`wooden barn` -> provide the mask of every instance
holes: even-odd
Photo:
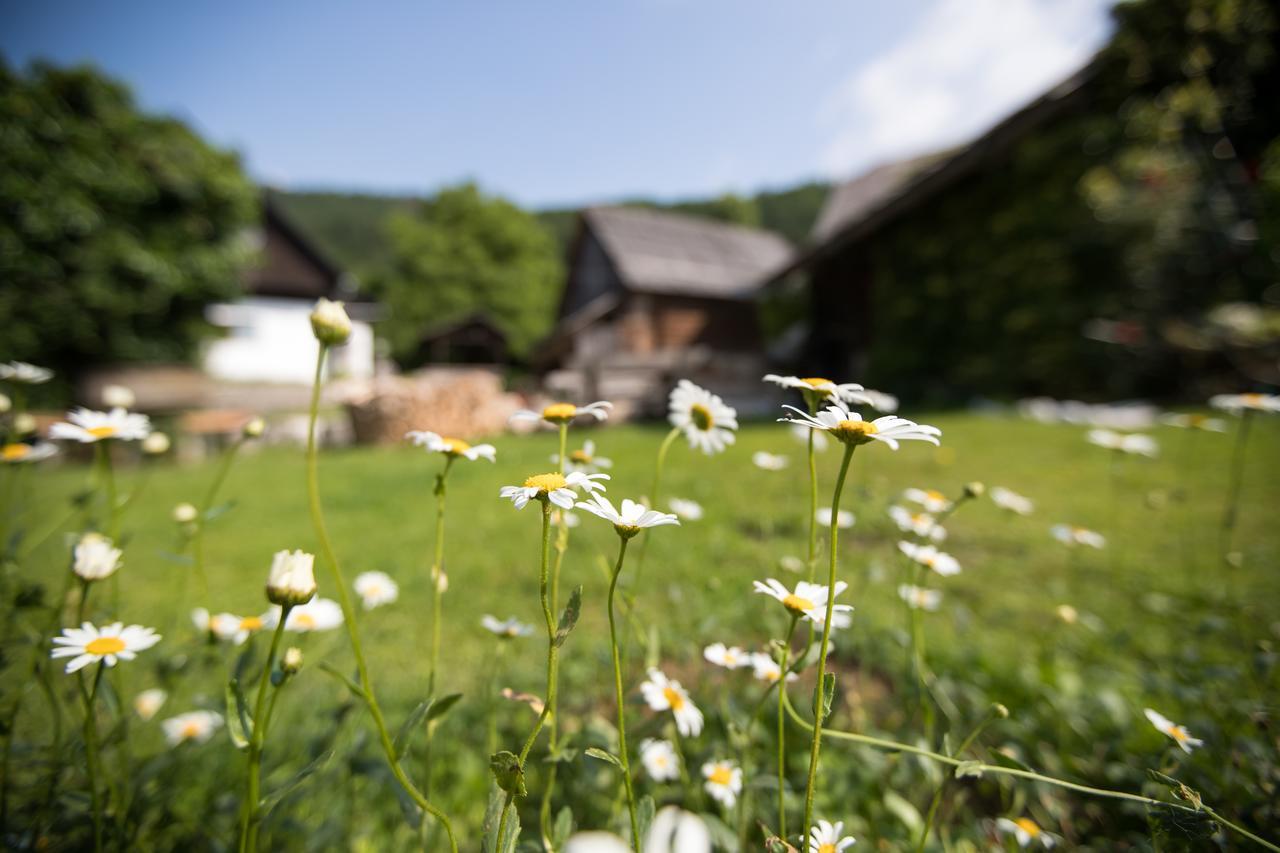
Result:
[[[763,338],[757,315],[757,297],[770,272],[787,265],[793,251],[788,241],[771,232],[667,212],[625,207],[600,207],[583,210],[570,251],[568,274],[554,330],[535,358],[550,392],[575,400],[610,399],[625,413],[652,415],[664,412],[667,389],[683,376],[718,392],[731,403],[748,407],[759,398],[759,379],[764,370]]]

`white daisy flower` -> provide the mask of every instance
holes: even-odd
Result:
[[[199,743],[206,743],[223,724],[223,718],[219,714],[209,711],[191,711],[162,721],[161,726],[167,741],[172,748],[188,741]]]
[[[788,456],[778,455],[763,451],[759,451],[753,454],[752,459],[754,465],[759,468],[770,471],[779,471],[785,469],[789,462]]]
[[[202,607],[196,607],[191,612],[191,621],[197,632],[208,635],[211,631],[211,616],[208,610]]]
[[[84,534],[76,545],[73,552],[73,572],[86,581],[95,581],[104,579],[112,575],[120,568],[122,551],[114,546],[110,539],[96,532],[90,532]]]
[[[1050,531],[1052,536],[1059,541],[1069,546],[1083,545],[1098,549],[1104,548],[1106,543],[1105,537],[1097,532],[1081,527],[1063,524],[1053,525]]]
[[[898,595],[912,609],[919,609],[932,612],[937,610],[941,604],[942,596],[941,592],[912,585],[903,584],[898,587]]]
[[[678,731],[684,737],[696,736],[701,732],[703,724],[703,715],[690,698],[687,692],[678,681],[670,680],[658,669],[652,667],[648,672],[648,680],[640,684],[641,694],[651,709],[657,711],[670,710],[674,716]]]
[[[1158,454],[1158,445],[1151,436],[1140,433],[1121,433],[1106,429],[1093,429],[1086,434],[1086,441],[1102,448],[1132,455],[1141,455],[1153,458]]]
[[[938,490],[924,490],[916,488],[908,488],[902,492],[902,498],[922,506],[928,513],[939,514],[952,509],[953,502]]]
[[[824,452],[829,446],[829,442],[825,433],[811,429],[807,426],[802,424],[791,424],[789,429],[793,437],[802,443],[807,444],[810,435],[812,435],[814,443],[814,450],[817,452]]]
[[[486,613],[481,619],[481,623],[484,628],[499,637],[505,639],[528,636],[533,634],[534,630],[533,626],[520,621],[515,617],[511,617],[505,620],[500,620]]]
[[[53,647],[50,657],[54,659],[72,657],[65,668],[67,673],[75,672],[92,663],[102,661],[107,667],[114,667],[118,660],[132,661],[139,651],[151,648],[162,638],[151,629],[136,625],[125,626],[120,621],[100,628],[85,621],[80,628],[65,628],[60,636],[53,638]]]
[[[1160,421],[1165,425],[1194,430],[1223,433],[1227,431],[1227,423],[1221,419],[1195,413],[1168,413],[1161,416]]]
[[[167,700],[168,696],[167,692],[160,688],[152,688],[143,691],[136,695],[133,702],[133,707],[138,716],[145,721],[151,720]]]
[[[274,554],[266,586],[267,596],[272,603],[279,605],[297,605],[306,604],[316,594],[317,586],[314,575],[314,555],[297,550],[293,551],[283,550]]]
[[[709,455],[723,451],[736,440],[735,432],[738,428],[736,411],[724,403],[720,397],[700,387],[686,379],[681,379],[669,396],[669,422],[683,433],[691,446]]]
[[[149,455],[156,456],[161,455],[168,452],[171,447],[171,441],[168,435],[162,432],[153,431],[144,438],[141,445],[143,452]]]
[[[751,656],[746,653],[739,647],[727,647],[722,643],[716,642],[704,648],[703,656],[709,662],[728,669],[734,669],[751,665]]]
[[[225,612],[213,615],[208,618],[207,629],[217,639],[237,645],[242,645],[253,635],[265,628],[274,628],[277,616],[273,610],[260,616],[239,616],[233,613]]]
[[[806,402],[815,407],[826,402],[870,404],[870,400],[863,393],[863,386],[855,383],[838,384],[828,379],[816,377],[806,378],[768,374],[762,379],[784,388],[799,390],[805,398]]]
[[[631,853],[632,847],[620,837],[605,831],[582,831],[574,834],[567,839],[564,846],[564,853]]]
[[[171,516],[173,521],[179,524],[188,524],[194,522],[198,517],[198,510],[193,504],[184,502],[177,505],[172,509]]]
[[[398,598],[399,588],[395,581],[385,572],[377,571],[369,571],[358,574],[354,579],[353,588],[361,598],[365,610],[371,610],[383,605],[395,602]]]
[[[1204,744],[1204,740],[1191,737],[1186,728],[1175,724],[1171,721],[1152,709],[1146,708],[1143,713],[1156,729],[1174,740],[1177,745],[1186,753],[1190,753],[1193,747],[1198,747]]]
[[[577,528],[581,523],[581,519],[579,515],[568,510],[554,509],[551,514],[551,523],[555,526],[563,526],[570,529]]]
[[[38,441],[28,442],[13,442],[0,445],[0,462],[7,463],[13,463],[34,462],[49,458],[57,454],[57,446],[50,442]]]
[[[808,853],[840,853],[857,842],[854,837],[850,836],[840,837],[843,830],[843,822],[832,823],[820,819],[811,827],[808,844]]]
[[[676,515],[648,509],[643,504],[624,498],[619,511],[603,494],[592,494],[587,501],[578,502],[575,506],[612,523],[619,534],[627,538],[633,537],[642,529],[667,525],[680,525]]]
[[[642,847],[643,853],[712,853],[713,848],[710,830],[704,820],[696,814],[685,811],[675,806],[666,806],[658,810]]]
[[[568,403],[561,402],[550,404],[539,412],[527,409],[519,410],[510,416],[509,422],[529,421],[534,422],[540,421],[553,426],[569,423],[579,416],[590,416],[598,422],[606,420],[613,404],[607,401],[596,401],[581,407]]]
[[[770,683],[775,683],[780,679],[782,672],[780,665],[769,654],[757,652],[750,656],[750,663],[753,669],[754,678]],[[789,672],[786,677],[788,682],[796,681],[800,677],[794,672]]]
[[[853,527],[856,521],[856,517],[852,512],[845,510],[840,510],[836,518],[840,529],[848,529]],[[831,527],[832,523],[832,511],[830,507],[825,508],[819,508],[815,513],[815,518],[820,525],[826,527]]]
[[[860,394],[865,397],[868,405],[880,412],[887,414],[892,414],[896,412],[900,403],[896,396],[883,392],[871,389],[864,389]]]
[[[742,771],[731,759],[704,763],[702,767],[702,773],[705,779],[704,788],[711,797],[719,802],[727,809],[732,809],[743,786]]]
[[[586,492],[604,491],[606,487],[595,481],[610,479],[608,474],[588,474],[578,471],[573,471],[566,474],[550,473],[537,475],[527,478],[522,486],[506,486],[501,488],[499,497],[512,500],[516,509],[523,509],[531,499],[546,500],[563,509],[572,509],[578,496],[573,489],[580,488]]]
[[[766,594],[776,599],[790,612],[819,625],[824,622],[828,597],[828,586],[798,580],[794,593],[776,579],[770,578],[764,582],[753,581],[754,592]],[[837,604],[833,607],[832,628],[848,628],[853,623],[850,614],[854,609],[851,605]],[[837,581],[835,588],[835,596],[839,595],[848,588],[844,581]]]
[[[901,540],[898,545],[900,551],[913,561],[932,570],[942,576],[952,576],[960,573],[961,569],[960,565],[956,559],[950,555],[940,551],[934,545],[918,545]]]
[[[935,518],[927,513],[914,513],[902,507],[895,505],[889,508],[888,513],[901,532],[913,534],[921,538],[939,542],[944,541],[948,535],[944,527],[938,524]]]
[[[1256,393],[1217,395],[1210,398],[1209,403],[1211,407],[1235,415],[1239,415],[1248,410],[1270,413],[1280,413],[1280,395],[1273,395]]]
[[[580,449],[568,452],[564,461],[564,465],[567,470],[593,473],[601,469],[607,469],[612,467],[613,463],[611,459],[596,454],[596,447],[594,441],[586,440]],[[553,464],[560,465],[560,454],[551,454],[550,460]]]
[[[151,431],[149,419],[144,415],[131,413],[119,408],[104,413],[80,407],[68,413],[68,422],[55,423],[50,429],[50,436],[55,439],[73,440],[83,443],[94,443],[104,439],[137,440],[145,439]]]
[[[436,433],[428,431],[408,431],[404,437],[412,443],[429,451],[443,454],[451,458],[464,458],[470,461],[475,461],[482,458],[492,462],[496,462],[496,450],[492,444],[472,445],[465,441],[455,438],[446,438]]]
[[[1076,608],[1068,604],[1062,603],[1055,608],[1055,613],[1062,622],[1068,625],[1072,625],[1076,624],[1079,618],[1079,614]]]
[[[653,781],[657,782],[668,781],[678,779],[680,774],[680,765],[679,758],[671,742],[664,739],[652,739],[646,738],[640,742],[639,754],[646,772]]]
[[[1030,818],[1022,817],[1012,820],[1003,817],[996,820],[996,825],[1002,834],[1012,835],[1021,849],[1037,841],[1045,848],[1051,848],[1055,846],[1056,840],[1053,836],[1042,829]]]
[[[132,389],[118,384],[109,384],[102,387],[100,397],[102,404],[109,409],[121,408],[126,409],[133,407],[136,401],[136,397]]]
[[[801,425],[828,433],[845,444],[860,445],[876,441],[883,442],[894,450],[898,449],[900,441],[919,440],[939,445],[940,430],[933,426],[923,425],[892,415],[887,415],[865,422],[860,415],[838,406],[831,406],[814,415],[810,415],[792,406],[783,406],[793,412],[797,417],[781,418],[780,421]]]
[[[1006,488],[997,486],[990,490],[990,497],[997,507],[1021,515],[1030,515],[1034,510],[1034,503],[1028,498]]]
[[[12,381],[24,384],[44,384],[53,378],[54,374],[52,370],[21,361],[12,361],[7,363],[0,363],[0,380]]]
[[[330,599],[317,597],[307,603],[293,608],[290,612],[284,630],[299,632],[310,632],[332,630],[342,625],[344,619],[341,607],[337,602]]]
[[[674,497],[668,500],[669,507],[680,519],[694,521],[703,519],[704,514],[704,509],[699,503],[693,500]]]

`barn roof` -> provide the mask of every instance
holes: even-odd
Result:
[[[598,207],[585,209],[582,217],[609,256],[624,286],[632,290],[739,299],[754,292],[768,273],[787,264],[794,249],[783,237],[768,231],[673,213],[626,207]]]
[[[899,193],[909,181],[924,169],[945,158],[946,153],[936,152],[927,155],[881,164],[848,180],[833,186],[828,195],[810,232],[810,241],[817,243],[831,237],[849,223],[859,220],[887,200]]]

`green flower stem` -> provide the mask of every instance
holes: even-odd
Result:
[[[106,515],[106,534],[115,546],[119,547],[119,510],[117,489],[108,440],[100,440],[94,446],[101,469],[102,483]],[[111,613],[113,620],[119,612],[119,580],[117,572],[111,576]]]
[[[548,641],[546,695],[542,710],[518,757],[519,766],[522,773],[529,754],[548,718],[555,702],[558,670],[558,650],[555,637],[556,624],[550,601],[550,525],[551,503],[545,495],[541,495],[542,523],[540,558],[540,595]],[[503,837],[511,803],[510,796],[503,809],[499,825],[498,840]]]
[[[830,539],[830,555],[828,577],[828,593],[819,654],[817,663],[818,669],[814,700],[814,716],[816,723],[813,729],[808,776],[806,788],[802,840],[809,837],[812,818],[822,732],[824,681],[835,595],[838,536],[839,526],[837,522],[841,498],[849,467],[856,445],[846,444],[834,491],[831,509],[832,521]]]
[[[85,710],[85,719],[83,731],[86,750],[86,764],[89,780],[94,831],[94,849],[100,853],[104,848],[103,841],[103,806],[99,792],[99,777],[101,773],[101,758],[95,709],[96,701],[105,666],[105,663],[99,662],[91,691],[86,688],[82,671],[77,673],[77,680]]]
[[[539,823],[545,850],[552,850],[551,800],[558,773],[558,762],[553,762],[549,767],[539,810]],[[553,612],[558,610],[558,595],[561,570],[568,545],[569,531],[562,511],[555,544],[556,555],[551,571],[551,584],[550,599]],[[549,706],[549,748],[554,754],[558,741],[558,696]],[[569,422],[561,422],[559,426],[559,448],[557,473],[563,474],[567,458],[567,441]]]
[[[1227,497],[1220,532],[1220,553],[1224,556],[1231,552],[1233,545],[1233,536],[1238,514],[1238,504],[1242,484],[1247,442],[1252,418],[1252,410],[1245,408],[1242,412],[1233,450]]]
[[[779,689],[777,716],[777,744],[778,812],[779,837],[785,840],[787,836],[786,827],[785,792],[786,761],[785,711],[783,701],[785,691]],[[785,642],[780,668],[779,684],[786,680],[788,673],[788,662],[791,645],[798,622],[798,615],[792,614]],[[812,431],[810,431],[810,438],[812,443]]]
[[[657,510],[660,487],[666,457],[671,445],[680,434],[680,428],[673,428],[665,437],[659,447],[656,459],[652,488],[649,497],[650,509]],[[642,573],[645,563],[650,531],[646,528],[643,532],[636,570],[637,580]]]
[[[559,425],[559,448],[557,473],[563,474],[566,460],[567,446],[568,422],[561,422]]]
[[[430,572],[432,604],[432,630],[429,675],[428,680],[428,695],[434,696],[435,692],[441,634],[442,597],[440,588],[443,569],[447,488],[447,478],[454,460],[454,456],[447,456],[443,470],[438,474],[435,489],[437,500],[434,557]]]
[[[292,605],[284,605],[273,633],[268,655],[260,675],[252,720],[252,729],[248,751],[248,773],[246,781],[246,794],[242,809],[241,830],[239,845],[240,853],[257,850],[257,832],[259,824],[258,805],[260,798],[261,761],[268,725],[265,700],[270,679],[285,627]]]
[[[807,456],[809,476],[809,494],[810,500],[808,524],[808,540],[807,563],[809,571],[808,579],[811,584],[816,580],[817,540],[818,483],[815,447],[815,430],[809,430]]]
[[[320,344],[310,404],[307,449],[307,483],[310,513],[324,559],[332,577],[357,667],[362,696],[378,732],[379,739],[391,772],[408,795],[418,806],[438,820],[445,829],[452,853],[457,853],[457,844],[450,822],[445,814],[425,797],[412,783],[398,761],[393,740],[389,733],[372,685],[363,653],[354,611],[340,567],[325,525],[319,491],[318,454],[316,431],[324,362],[329,346]]]
[[[201,585],[202,601],[207,601],[209,592],[204,553],[204,534],[207,515],[212,508],[217,495],[229,474],[234,458],[246,439],[242,436],[229,446],[223,455],[218,469],[198,508],[192,540],[192,551],[195,570]]]
[[[822,733],[831,738],[857,743],[884,750],[914,754],[955,768],[963,764],[973,773],[1005,775],[1051,785],[1083,794],[1138,803],[1148,806],[1207,816],[1267,849],[1280,853],[1280,847],[1227,820],[1210,807],[1202,805],[1199,809],[1193,807],[1124,792],[1087,786],[1030,771],[956,758],[912,745],[861,734],[824,728]],[[788,698],[784,698],[784,704],[791,719],[805,729],[813,731],[817,728],[798,714]]]
[[[917,853],[924,853],[926,843],[931,834],[938,811],[949,779],[945,777],[937,787],[932,799],[923,830],[917,846]],[[996,720],[1004,718],[1008,714],[999,706],[993,706],[990,712],[970,733],[952,755],[963,755],[980,734]]]
[[[631,829],[632,848],[636,853],[640,851],[639,825],[629,763],[625,721],[625,694],[623,685],[620,652],[617,637],[614,604],[617,584],[624,562],[628,541],[627,536],[620,536],[619,554],[612,576],[608,596],[608,612],[612,661],[614,673],[618,719],[620,758],[622,769]],[[681,767],[683,773],[684,763],[682,758]]]

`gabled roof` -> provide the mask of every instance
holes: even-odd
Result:
[[[787,264],[794,250],[784,238],[772,232],[673,213],[626,207],[595,207],[583,211],[584,224],[595,234],[626,288],[636,291],[730,298],[741,298],[753,294],[768,273]]]
[[[267,191],[261,198],[262,214],[260,236],[263,244],[260,261],[245,271],[245,291],[251,295],[312,299],[322,297],[351,300],[356,298],[356,281],[330,259],[316,244],[295,225]]]
[[[947,155],[941,151],[929,154],[879,165],[831,188],[809,235],[811,242],[818,243],[832,236],[846,225],[859,219],[901,191],[908,181],[926,168],[944,159]]]

